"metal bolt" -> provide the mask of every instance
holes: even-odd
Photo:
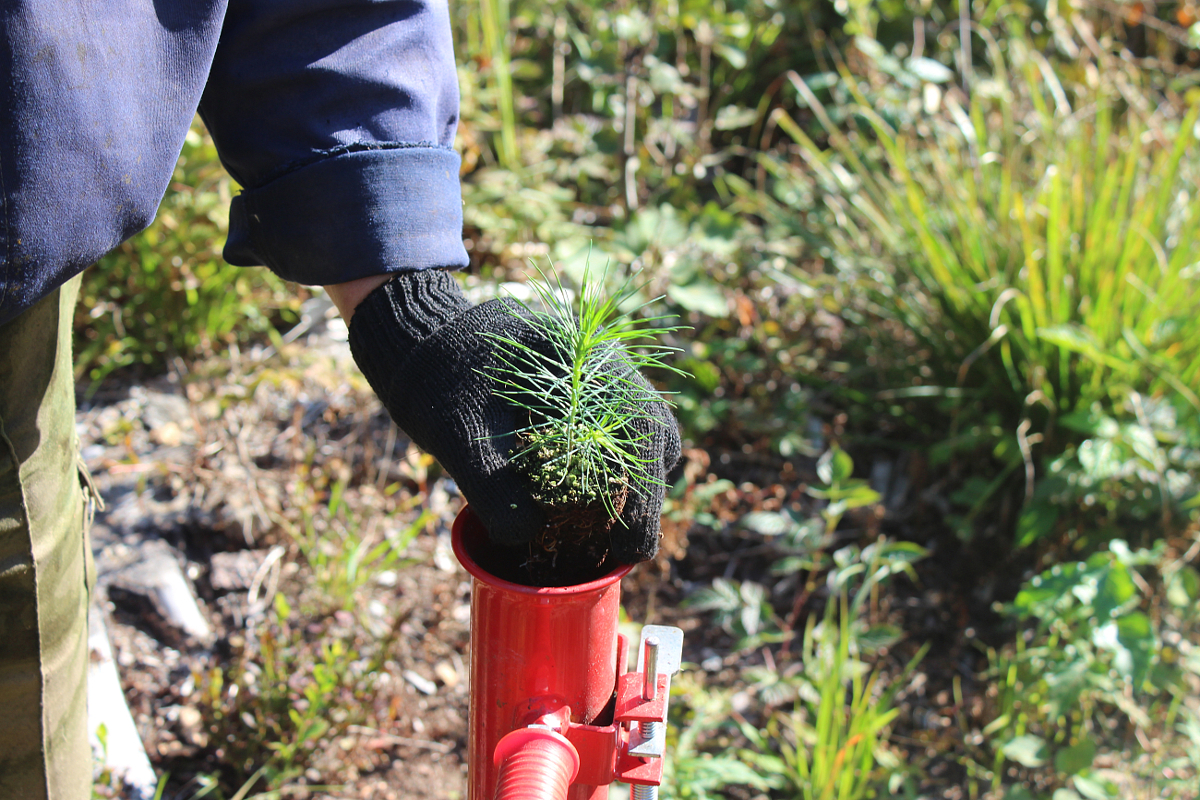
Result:
[[[658,670],[659,639],[655,636],[648,636],[644,643],[643,674],[643,696],[646,701],[653,700],[656,698]]]
[[[660,647],[659,639],[655,636],[648,636],[645,641],[643,664],[643,695],[645,700],[649,701],[655,699],[657,691],[658,673],[658,659]],[[643,741],[650,741],[658,735],[664,724],[660,721],[645,721],[638,724]]]
[[[656,785],[633,785],[631,793],[632,800],[657,800],[659,787]]]
[[[639,723],[639,729],[643,740],[648,741],[658,736],[663,726],[662,721],[648,721]]]

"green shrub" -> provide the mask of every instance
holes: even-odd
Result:
[[[1176,723],[1186,737],[1192,712],[1185,706],[1200,675],[1200,650],[1194,643],[1200,628],[1200,574],[1190,564],[1200,547],[1197,542],[1184,554],[1160,541],[1151,549],[1131,550],[1123,540],[1113,540],[1105,551],[1095,553],[1085,561],[1061,563],[1032,578],[1003,610],[1004,616],[1024,626],[1027,634],[999,650],[990,650],[988,680],[998,688],[991,721],[981,730],[984,749],[992,752],[992,788],[999,788],[1006,763],[1043,774],[1044,778],[1064,785],[1089,798],[1125,796],[1107,775],[1094,769],[1093,760],[1101,749],[1124,750],[1123,762],[1133,765],[1140,743],[1155,741],[1161,753],[1188,749],[1182,737],[1174,738]],[[1160,768],[1138,778],[1158,782],[1163,775]],[[1184,774],[1198,766],[1184,764]]]
[[[1064,416],[1060,423],[1085,439],[1067,446],[1061,454],[1048,462],[1017,522],[1017,546],[1025,546],[1046,538],[1056,527],[1062,530],[1073,549],[1090,551],[1117,536],[1146,543],[1185,522],[1189,510],[1200,505],[1200,429],[1182,424],[1170,403],[1132,393],[1117,416],[1106,415],[1098,407]]]
[[[786,70],[813,64],[811,51],[781,46],[789,36],[799,36],[808,15],[823,13],[811,3],[780,4],[770,0],[707,3],[700,0],[619,8],[597,0],[571,0],[556,4],[471,0],[454,6],[463,100],[458,144],[464,155],[465,217],[473,257],[485,265],[519,266],[525,256],[550,254],[558,264],[585,249],[590,238],[604,243],[640,209],[669,205],[690,216],[721,195],[720,181],[730,155],[725,145],[743,146],[752,140],[778,87],[772,81]],[[638,253],[611,252],[627,265]]]
[[[170,184],[153,225],[121,245],[85,273],[76,320],[76,373],[96,382],[116,369],[136,365],[159,371],[172,356],[190,359],[223,351],[227,346],[269,336],[276,324],[295,319],[301,297],[267,269],[245,269],[227,264],[220,255],[228,232],[228,205],[236,188],[218,160],[212,140],[197,119],[188,134]]]
[[[1195,191],[1197,106],[1181,115],[1165,100],[1152,115],[1124,100],[1144,80],[1102,57],[1056,70],[1014,23],[1011,35],[988,48],[991,73],[976,75],[969,100],[949,82],[951,71],[930,57],[900,59],[860,36],[854,55],[859,73],[842,64],[837,75],[789,78],[812,121],[811,133],[781,109],[772,118],[795,141],[798,161],[763,155],[760,162],[773,179],[773,199],[743,183],[738,193],[756,203],[772,231],[803,239],[839,280],[866,293],[843,311],[857,325],[854,358],[875,368],[855,372],[849,398],[872,413],[904,414],[916,406],[939,441],[941,457],[989,451],[996,468],[960,498],[969,524],[1005,484],[1032,493],[1035,468],[1081,438],[1063,419],[1094,406],[1116,414],[1133,392],[1171,402],[1188,428],[1200,412],[1200,329],[1192,322],[1200,297],[1200,193]],[[829,90],[834,106],[819,100],[821,86]]]
[[[750,766],[727,747],[732,725],[730,717],[732,706],[730,691],[706,687],[693,671],[683,671],[672,685],[670,712],[671,718],[667,730],[668,743],[660,795],[665,800],[714,800],[728,796],[726,786],[743,785],[762,791],[778,785],[777,781]],[[712,739],[716,739],[718,751],[712,752]]]

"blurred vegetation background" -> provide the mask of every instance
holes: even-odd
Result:
[[[958,760],[960,797],[1195,797],[1200,741],[1197,538],[1200,534],[1200,124],[1200,27],[1192,1],[1040,0],[1030,3],[995,0],[656,0],[649,2],[458,0],[452,3],[462,94],[459,133],[470,271],[488,281],[522,280],[530,259],[576,277],[590,260],[640,272],[652,310],[679,313],[693,330],[678,339],[677,365],[692,377],[656,376],[673,395],[687,441],[714,455],[713,472],[736,481],[816,462],[821,516],[807,521],[785,511],[753,513],[739,524],[777,549],[781,559],[757,581],[715,581],[693,599],[748,651],[781,640],[770,587],[784,579],[828,587],[828,601],[803,634],[809,667],[762,666],[744,676],[765,703],[761,725],[728,713],[729,696],[687,680],[673,792],[704,798],[732,783],[784,797],[918,796],[933,778],[887,745],[892,716],[875,657],[890,632],[870,623],[866,591],[907,571],[927,550],[892,546],[844,515],[882,500],[865,479],[868,465],[902,464],[920,513],[893,533],[967,553],[976,583],[1018,577],[995,610],[1006,639],[987,644],[987,722],[935,747]],[[277,337],[295,321],[306,290],[220,261],[231,184],[200,126],[190,134],[157,222],[88,272],[77,328],[80,377],[94,384],[117,370],[155,370]],[[701,492],[679,489],[667,513],[707,525]]]

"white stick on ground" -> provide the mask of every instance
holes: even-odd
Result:
[[[104,763],[95,766],[108,769],[116,779],[124,782],[128,797],[134,800],[151,800],[155,795],[157,780],[138,733],[123,693],[102,613],[93,605],[89,610],[88,728],[97,760],[102,759]],[[106,732],[105,743],[102,747],[96,733],[102,724]]]

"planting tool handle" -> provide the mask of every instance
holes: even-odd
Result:
[[[532,726],[511,731],[499,741],[493,754],[494,762],[500,769],[496,786],[495,800],[566,800],[569,787],[579,771],[580,757],[575,748],[564,736],[543,726]]]

